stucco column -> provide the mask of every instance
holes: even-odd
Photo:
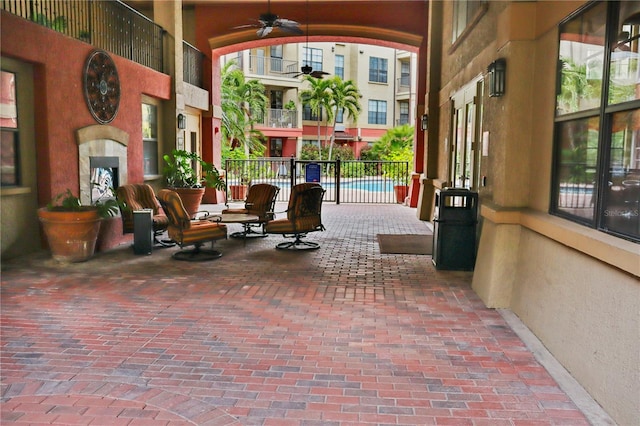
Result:
[[[431,1],[429,5],[428,38],[425,52],[422,47],[418,56],[426,58],[420,62],[420,66],[426,66],[426,90],[423,105],[418,105],[418,114],[421,115],[423,111],[429,115],[428,124],[428,130],[424,133],[418,133],[424,136],[423,142],[424,146],[423,172],[420,178],[420,191],[417,204],[417,218],[427,221],[432,219],[434,206],[435,181],[438,177],[438,168],[439,148],[438,139],[440,131],[439,124],[439,95],[441,83],[441,69],[443,3]]]
[[[481,233],[472,287],[487,306],[496,308],[509,307],[516,277],[515,270],[520,242],[521,228],[513,218],[513,212],[529,205],[529,186],[535,183],[531,182],[532,120],[531,104],[533,97],[533,84],[517,84],[517,80],[534,82],[535,56],[530,53],[535,50],[535,30],[530,17],[535,15],[535,3],[512,3],[499,15],[495,58],[505,58],[507,63],[505,96],[485,99],[484,120],[483,130],[489,133],[489,155],[483,158],[482,172],[487,178],[487,186],[481,189]]]
[[[184,131],[177,128],[177,114],[184,111],[185,106],[183,92],[183,41],[182,18],[182,1],[154,0],[153,5],[154,21],[164,28],[168,32],[164,39],[167,54],[165,56],[165,71],[172,77],[173,85],[173,96],[163,104],[162,113],[160,120],[164,142],[162,152],[170,152],[176,145],[178,136],[184,138]]]

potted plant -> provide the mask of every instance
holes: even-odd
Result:
[[[403,204],[408,194],[409,186],[409,175],[408,170],[401,166],[401,163],[395,162],[399,160],[388,160],[390,161],[394,161],[393,163],[384,164],[383,168],[385,176],[393,180],[394,186],[394,191],[397,203]]]
[[[66,191],[58,195],[44,207],[40,208],[37,213],[47,239],[48,245],[54,259],[61,262],[79,262],[84,261],[93,256],[102,219],[116,215],[120,207],[117,199],[110,199],[86,206],[82,205],[79,198],[74,195],[68,188]]]
[[[239,185],[230,185],[229,187],[231,194],[231,200],[245,200],[247,193],[248,188],[251,184],[251,180],[246,173],[240,177],[240,181]]]
[[[296,111],[297,107],[295,102],[293,100],[289,100],[284,106],[283,116],[282,119],[283,123],[282,124],[289,128],[292,128],[296,118]]]
[[[203,160],[197,153],[174,149],[171,153],[163,156],[163,158],[166,164],[163,170],[167,187],[175,191],[179,194],[187,212],[193,217],[198,211],[204,195],[206,187],[214,188],[218,190],[225,190],[225,183],[218,170],[213,164]]]
[[[385,176],[392,179],[397,202],[403,204],[409,192],[409,171],[406,167],[401,167],[401,163],[407,163],[410,168],[413,162],[413,144],[414,130],[413,126],[407,125],[401,125],[388,130],[379,140],[375,142],[371,150],[373,155],[378,155],[380,159],[391,162],[383,165],[382,169]]]

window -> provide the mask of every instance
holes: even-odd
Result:
[[[265,68],[267,64],[265,62],[265,50],[260,48],[255,50],[255,56],[251,55],[250,58],[250,67],[256,74],[261,75],[265,75]]]
[[[275,109],[282,109],[283,107],[283,96],[284,94],[282,90],[271,90],[270,93],[270,108]]]
[[[336,123],[343,123],[344,121],[344,109],[341,109],[336,112],[336,116],[335,119]]]
[[[409,102],[399,102],[399,125],[409,124]]]
[[[156,105],[142,103],[142,127],[144,164],[143,165],[144,175],[156,175],[159,173],[158,168],[158,130],[157,122],[158,114]]]
[[[277,45],[275,46],[271,46],[270,50],[271,64],[271,71],[276,72],[283,72],[283,45]]]
[[[19,172],[19,145],[18,118],[16,94],[16,74],[3,70],[0,74],[0,82],[1,86],[0,97],[0,166],[1,186],[5,187],[10,186],[16,186],[20,185]]]
[[[380,100],[369,100],[368,105],[368,124],[386,124],[387,106],[387,102]]]
[[[370,57],[369,62],[369,82],[387,83],[387,59],[384,58]]]
[[[640,25],[637,18],[640,14],[640,2],[599,2],[589,6],[560,26],[559,53],[559,78],[556,103],[554,167],[552,187],[551,213],[615,235],[635,241],[640,241],[640,98],[636,90],[636,83],[639,72],[639,51]]]
[[[244,59],[243,51],[238,51],[236,55],[236,60],[237,64],[236,64],[239,69],[243,69]]]
[[[411,83],[410,78],[410,63],[405,61],[404,61],[400,63],[401,68],[400,73],[401,75],[399,83],[400,86],[404,88],[409,88]]]
[[[452,42],[455,42],[470,25],[475,22],[477,18],[486,8],[486,1],[482,0],[458,0],[452,3],[453,7],[453,21],[452,25],[453,31],[452,38]]]
[[[323,66],[323,57],[321,49],[304,47],[303,50],[303,66],[311,66],[314,71],[322,71],[323,69],[322,64]]]
[[[335,67],[334,74],[342,79],[344,79],[344,55],[335,55]]]
[[[312,112],[312,110],[309,104],[304,104],[303,107],[303,120],[316,121],[322,121],[322,111],[320,111],[320,115],[318,118],[318,115]]]

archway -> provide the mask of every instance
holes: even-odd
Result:
[[[196,47],[205,54],[204,69],[205,80],[203,87],[209,91],[211,98],[210,115],[203,120],[202,151],[204,158],[216,161],[221,156],[220,105],[219,57],[224,54],[253,47],[274,44],[306,42],[308,36],[309,41],[329,41],[371,44],[415,51],[418,55],[416,113],[418,117],[425,111],[427,42],[428,2],[424,1],[363,1],[351,1],[331,2],[317,0],[305,2],[272,2],[271,11],[281,16],[300,22],[308,33],[302,36],[284,36],[273,31],[272,36],[262,39],[256,38],[255,29],[233,30],[235,26],[246,24],[266,11],[266,3],[220,1],[215,3],[195,4],[194,11]],[[416,125],[416,144],[414,167],[416,173],[424,173],[424,132]],[[417,202],[417,190],[412,199]]]

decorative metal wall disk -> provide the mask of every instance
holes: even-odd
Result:
[[[85,65],[84,76],[84,85],[85,99],[90,112],[95,119],[101,124],[105,124],[111,122],[116,116],[119,108],[120,98],[120,82],[115,64],[107,52],[100,50],[95,50],[88,57]]]

